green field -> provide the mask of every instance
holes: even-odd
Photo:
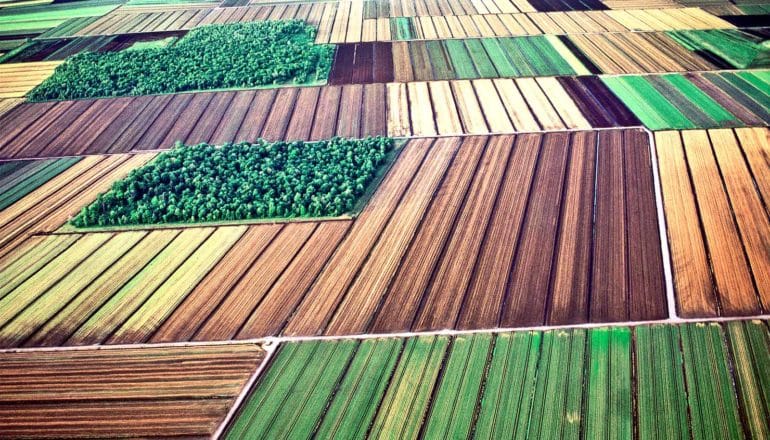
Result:
[[[770,389],[770,337],[766,321],[720,324],[661,325],[472,335],[305,342],[284,344],[236,418],[226,438],[363,438],[471,438],[480,439],[509,438],[608,438],[639,439],[740,438],[749,433],[753,438],[767,438]]]
[[[419,59],[421,63],[429,64],[433,75],[429,78],[418,78],[435,80],[546,76],[585,74],[589,73],[585,66],[572,55],[559,39],[546,36],[533,36],[527,37],[453,39],[430,41],[410,41],[408,45],[413,65]],[[415,76],[423,75],[418,70]]]
[[[711,95],[682,74],[665,74],[641,76],[632,75],[624,76],[606,76],[601,79],[645,125],[652,130],[739,127],[747,125],[737,114],[733,114]],[[770,75],[766,70],[734,73],[730,72],[699,74],[704,80],[713,85],[712,90],[717,90],[722,99],[731,99],[731,105],[738,105],[742,112],[748,112],[754,120],[770,121],[770,94],[768,87],[768,79]]]
[[[57,26],[70,19],[85,17],[94,17],[103,15],[121,4],[121,0],[90,0],[77,2],[23,7],[0,10],[0,34],[26,33],[32,31],[40,31]]]
[[[737,69],[770,67],[770,41],[761,39],[755,36],[737,29],[727,29],[725,30],[708,30],[674,31],[667,33],[673,38],[689,50],[707,52],[721,60],[727,65]]]

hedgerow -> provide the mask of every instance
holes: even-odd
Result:
[[[363,139],[334,138],[328,141],[314,142],[265,142],[226,144],[220,147],[204,144],[189,146],[179,145],[174,149],[160,155],[152,162],[131,172],[127,177],[115,183],[108,192],[99,195],[95,201],[83,209],[70,223],[78,227],[193,222],[225,221],[266,218],[337,216],[352,210],[357,199],[362,195],[393,147],[392,138],[376,137]]]
[[[141,49],[102,53],[87,52],[74,55],[56,69],[54,74],[31,92],[28,97],[33,101],[169,93],[197,90],[252,87],[293,82],[304,83],[327,78],[330,67],[334,46],[314,44],[315,28],[297,20],[289,20],[202,26],[193,30],[175,44],[168,47]]]

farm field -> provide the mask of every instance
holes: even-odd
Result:
[[[740,437],[763,438],[768,432],[768,415],[760,389],[767,386],[767,375],[751,368],[751,364],[770,360],[767,321],[748,321],[744,323],[667,325],[581,329],[447,336],[428,335],[405,338],[296,342],[284,344],[240,411],[226,438],[305,438],[312,433],[329,438],[414,438],[418,433],[426,438],[567,438],[596,437],[631,438],[637,425],[639,438],[736,438]]]
[[[58,62],[39,62],[37,63],[24,63],[0,64],[0,99],[15,98],[21,98],[50,76],[59,64]]]
[[[190,349],[169,347],[71,351],[67,352],[0,353],[0,375],[2,379],[0,405],[0,425],[3,435],[18,438],[48,438],[52,436],[78,438],[83,436],[177,438],[181,436],[201,438],[212,435],[224,419],[230,407],[266,354],[258,345],[242,345],[197,347]]]
[[[0,438],[393,439],[592,438],[649,439],[770,439],[770,5],[759,0],[0,0]]]
[[[279,334],[308,336],[436,330],[444,328],[466,329],[662,319],[666,314],[666,299],[653,189],[652,165],[647,135],[638,130],[539,134],[409,141],[367,205],[354,220],[122,232],[63,232],[30,244],[27,253],[7,258],[2,274],[7,279],[0,302],[0,345],[40,345],[48,336],[69,344],[254,338]],[[100,277],[107,281],[119,272],[128,289],[141,289],[142,295],[114,292],[88,280]],[[100,337],[81,340],[70,335],[94,326]],[[187,327],[167,335],[163,327],[172,325]],[[57,223],[48,221],[37,229],[56,230]],[[141,307],[161,307],[148,314]],[[251,258],[244,261],[242,251],[247,249]],[[585,200],[597,200],[594,210]],[[122,323],[130,315],[135,324]],[[228,282],[214,281],[227,274]],[[140,154],[131,160],[149,160]],[[557,205],[543,200],[562,200]]]

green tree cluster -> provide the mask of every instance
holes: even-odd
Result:
[[[70,58],[56,69],[53,75],[33,90],[27,97],[33,101],[55,100],[169,93],[196,90],[255,87],[264,85],[288,83],[303,83],[327,78],[335,48],[331,45],[314,44],[316,29],[299,20],[286,20],[204,26],[194,29],[172,46],[101,53],[84,52]]]
[[[362,195],[393,147],[393,140],[385,137],[371,137],[364,139],[335,138],[319,142],[270,142],[259,140],[253,144],[245,142],[218,147],[206,144],[190,146],[179,145],[174,149],[160,155],[152,162],[131,172],[127,177],[115,183],[108,192],[99,195],[95,201],[83,209],[70,223],[78,227],[191,222],[226,221],[266,218],[336,216],[352,210],[357,199]]]

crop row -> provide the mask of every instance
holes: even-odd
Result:
[[[0,134],[0,158],[111,153],[172,148],[177,140],[191,145],[204,142],[217,146],[227,142],[255,141],[261,137],[270,141],[287,140],[325,140],[335,136],[356,138],[385,135],[387,130],[386,91],[385,84],[290,88],[228,92],[188,93],[156,96],[21,104],[0,119],[0,124],[12,128]]]
[[[101,192],[106,191],[114,181],[125,176],[131,171],[152,159],[154,153],[134,156],[124,155],[100,156],[91,156],[78,159],[68,158],[49,160],[8,162],[0,164],[0,182],[6,192],[2,196],[3,204],[8,204],[0,213],[0,255],[4,258],[10,253],[22,251],[18,247],[32,235],[42,232],[50,232],[56,230]],[[44,237],[38,236],[32,242]]]
[[[766,322],[753,321],[712,324],[665,325],[512,333],[414,337],[406,339],[378,339],[301,342],[284,344],[240,411],[226,438],[364,438],[628,438],[763,438],[768,434],[770,339]]]
[[[470,39],[459,40],[345,44],[339,46],[332,67],[329,83],[336,84],[372,82],[360,77],[359,71],[370,69],[376,72],[381,69],[389,69],[381,75],[389,81],[403,82],[437,80],[522,77],[585,74],[590,73],[559,39],[549,36],[535,37]],[[373,53],[369,56],[364,56],[369,52]]]

